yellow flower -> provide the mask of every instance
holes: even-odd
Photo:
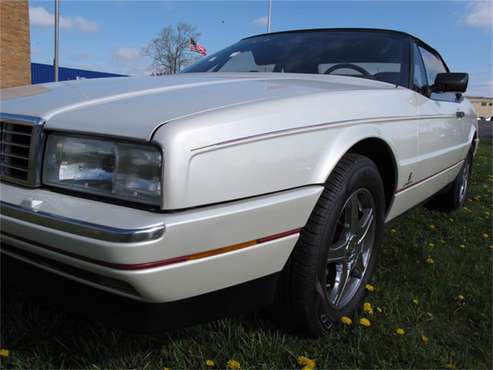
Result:
[[[421,335],[421,340],[423,343],[427,343],[429,340],[429,338],[427,336],[423,335]]]
[[[493,249],[493,245],[490,245],[489,247],[492,251]]]
[[[431,247],[434,247],[435,245],[435,244],[430,242],[428,245]]]
[[[482,198],[479,196],[475,196],[474,195],[473,200],[478,201]]]
[[[427,264],[434,264],[434,261],[432,257],[430,256],[428,256],[425,261]]]
[[[467,207],[463,207],[463,209],[467,212],[472,213],[472,210]]]
[[[210,368],[210,367],[214,367],[215,366],[215,362],[213,360],[207,359],[206,362],[206,366]]]
[[[346,316],[342,316],[340,319],[340,322],[341,320],[342,324],[347,325],[351,325],[352,323],[352,319]]]
[[[435,230],[436,228],[437,227],[433,224],[431,224],[429,225],[430,229]]]
[[[163,370],[171,370],[169,368],[165,367],[164,366]]]
[[[0,349],[0,357],[9,357],[10,353],[11,352],[7,349]]]
[[[465,245],[464,244],[461,244],[460,243],[459,248],[464,249],[465,249]]]
[[[451,369],[455,369],[456,367],[456,365],[452,363],[448,363],[447,366],[447,368]]]
[[[315,360],[313,360],[305,356],[298,356],[297,361],[299,365],[303,366],[303,369],[306,370],[311,370],[315,368],[316,367],[316,363]]]
[[[377,312],[382,313],[383,312],[382,308],[381,308],[377,306],[376,308]]]
[[[240,369],[240,363],[237,361],[233,359],[227,361],[227,368],[230,369]]]
[[[396,233],[398,231],[396,229],[392,228],[391,231],[392,234]]]
[[[375,286],[374,286],[370,284],[366,284],[365,287],[368,292],[374,292],[376,290]]]
[[[397,328],[395,331],[396,334],[401,335],[401,336],[405,334],[405,330],[401,328]]]
[[[483,236],[485,239],[489,239],[489,235],[485,233],[484,232]]]
[[[457,296],[457,300],[462,301],[466,300],[465,299],[464,295],[460,294]]]
[[[369,314],[370,315],[374,314],[373,313],[373,309],[371,303],[367,302],[366,301],[363,305],[363,311]]]
[[[416,305],[420,304],[419,303],[419,300],[417,298],[413,298],[415,299],[412,299],[412,302]]]
[[[371,322],[366,318],[361,318],[359,321],[359,323],[363,326],[367,327],[371,326]]]

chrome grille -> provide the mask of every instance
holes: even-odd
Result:
[[[0,114],[0,179],[5,181],[14,182],[22,185],[31,186],[39,186],[39,179],[41,158],[42,132],[42,121],[35,117],[4,114]]]

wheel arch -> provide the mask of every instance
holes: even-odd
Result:
[[[347,152],[356,153],[364,156],[372,160],[376,165],[380,173],[384,186],[386,211],[390,210],[396,188],[398,179],[397,163],[391,148],[383,139],[375,137],[369,137],[354,144]]]
[[[360,130],[347,132],[332,143],[336,144],[326,153],[322,172],[323,174],[323,182],[325,183],[337,164],[346,153],[355,153],[366,156],[375,163],[382,177],[384,185],[386,213],[390,210],[398,182],[398,162],[392,145],[382,137],[380,130],[374,128],[367,130],[361,127]],[[336,143],[345,143],[344,146],[337,145]]]

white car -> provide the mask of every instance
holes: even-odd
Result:
[[[363,29],[325,29],[281,32],[249,37],[200,61],[175,76],[69,81],[2,90],[1,112],[1,250],[12,263],[19,260],[32,266],[28,275],[34,284],[39,268],[106,292],[134,305],[130,313],[136,320],[144,318],[154,327],[174,327],[274,303],[291,324],[312,335],[323,335],[344,315],[349,315],[358,308],[376,266],[376,258],[386,222],[432,197],[431,206],[448,211],[461,207],[466,197],[473,156],[478,143],[476,118],[472,105],[463,97],[469,77],[464,73],[451,73],[438,52],[413,36],[398,31]],[[80,293],[86,306],[97,306],[98,298]],[[150,305],[158,315],[152,319],[144,309]]]

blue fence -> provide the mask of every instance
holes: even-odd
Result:
[[[126,75],[117,74],[111,73],[78,69],[71,68],[59,67],[59,81],[68,80],[73,80],[83,78],[92,78],[115,77],[125,77]],[[38,63],[31,63],[31,68],[32,84],[45,83],[54,81],[54,72],[53,65],[44,64]]]

